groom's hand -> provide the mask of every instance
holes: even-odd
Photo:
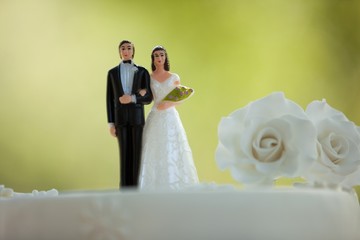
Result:
[[[114,126],[110,127],[110,133],[113,137],[117,137],[116,132],[116,130]]]
[[[124,95],[120,97],[119,96],[119,100],[121,104],[126,104],[131,103],[132,99],[131,95]]]

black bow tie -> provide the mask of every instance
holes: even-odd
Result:
[[[131,64],[131,60],[124,60],[123,63],[126,63]]]

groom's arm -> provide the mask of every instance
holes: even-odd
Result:
[[[138,92],[136,94],[136,103],[146,104],[150,104],[153,99],[152,90],[151,92],[150,83],[150,76],[148,72],[145,68],[142,68],[141,72],[139,72],[140,83],[140,88]],[[140,95],[140,91],[143,93],[144,91],[141,91],[141,90],[145,90],[145,92],[145,94],[141,94]]]
[[[114,109],[115,109],[114,102],[114,94],[112,82],[112,76],[109,70],[107,77],[107,81],[106,98],[107,118],[109,124],[114,124],[115,120],[115,116]]]

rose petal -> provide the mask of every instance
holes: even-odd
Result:
[[[272,176],[268,176],[261,173],[253,166],[255,165],[248,164],[244,164],[231,169],[231,173],[234,178],[235,179],[246,184],[260,184],[269,185],[273,183],[273,181]]]
[[[229,151],[222,143],[219,143],[216,150],[216,160],[218,165],[220,169],[224,170],[224,169],[229,167],[236,163],[236,158],[234,158],[234,156],[233,152]]]
[[[348,120],[345,115],[341,112],[333,108],[327,104],[325,99],[321,101],[316,100],[310,103],[307,107],[305,111],[309,117],[311,121],[315,123],[325,118],[331,118],[337,121],[348,121]]]
[[[300,118],[306,118],[304,111],[298,104],[285,98],[283,92],[275,92],[263,98],[249,104],[249,108],[247,116],[250,119],[257,116],[262,116],[271,119],[280,117],[286,114],[293,115]]]
[[[357,170],[351,174],[348,175],[342,183],[343,186],[347,188],[353,188],[351,187],[360,185],[360,168],[357,168],[359,169],[355,169]]]

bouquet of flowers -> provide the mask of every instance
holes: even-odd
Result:
[[[169,94],[167,94],[163,100],[163,101],[168,102],[179,103],[184,101],[190,98],[194,93],[194,89],[191,88],[186,86],[181,85],[177,85]]]

